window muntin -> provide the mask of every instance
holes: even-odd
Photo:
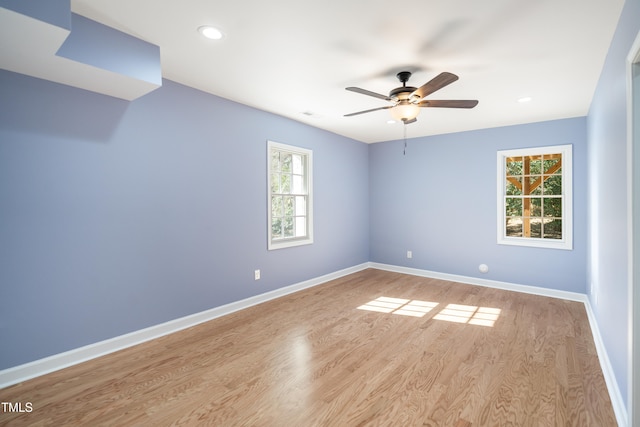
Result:
[[[572,165],[572,145],[541,147],[526,149],[498,151],[498,243],[505,244],[566,249],[572,249],[572,199],[571,169]]]
[[[312,243],[312,187],[311,182],[312,172],[312,151],[294,146],[268,141],[268,205],[269,218],[268,225],[268,249],[275,249]]]

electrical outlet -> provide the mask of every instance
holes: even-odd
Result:
[[[412,251],[408,250],[410,251],[407,251],[407,258],[411,259],[412,257]]]
[[[259,269],[256,269],[254,272],[254,276],[255,280],[259,280],[261,276],[261,273]]]

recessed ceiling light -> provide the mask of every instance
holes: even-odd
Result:
[[[516,101],[519,103],[527,103],[531,101],[532,101],[532,97],[527,96],[525,97],[520,98]]]
[[[387,120],[387,122],[385,123],[390,124],[394,124],[397,122],[394,120]]]
[[[198,28],[198,32],[199,32],[205,37],[212,40],[218,40],[222,38],[223,37],[223,33],[218,29],[214,27],[210,26],[202,26]]]

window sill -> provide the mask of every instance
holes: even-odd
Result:
[[[274,250],[305,245],[309,245],[313,243],[313,238],[302,238],[300,239],[286,239],[274,241],[270,241],[268,245],[268,250]]]
[[[502,245],[521,246],[526,247],[545,248],[550,249],[573,250],[572,241],[531,238],[507,237],[499,237],[497,243]]]

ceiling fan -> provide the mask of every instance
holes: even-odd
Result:
[[[408,86],[406,84],[412,73],[408,71],[400,71],[396,76],[403,85],[390,91],[388,96],[356,87],[347,87],[346,90],[367,95],[392,102],[394,104],[382,107],[346,114],[345,117],[348,117],[380,110],[391,109],[391,114],[394,118],[407,124],[415,122],[421,107],[454,108],[473,108],[478,104],[478,100],[429,100],[423,99],[427,96],[458,80],[458,76],[448,72],[443,72],[419,88]]]

